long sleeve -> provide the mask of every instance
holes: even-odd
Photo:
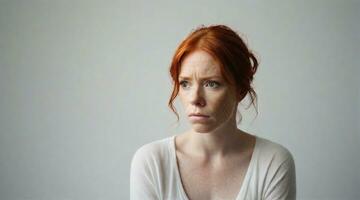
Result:
[[[139,148],[135,153],[133,157],[131,162],[130,175],[130,200],[158,200],[160,199],[156,189],[155,179],[155,175],[152,169],[151,164],[151,157],[148,151],[144,148]]]
[[[296,198],[296,177],[295,166],[294,161],[292,156],[289,152],[286,159],[282,162],[278,166],[274,171],[274,173],[270,175],[271,179],[270,183],[265,193],[265,200],[295,200]]]

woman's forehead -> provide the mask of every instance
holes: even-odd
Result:
[[[204,51],[198,50],[186,56],[181,65],[180,72],[180,77],[186,77],[195,75],[207,77],[212,76],[221,76],[221,72],[220,67],[218,63],[211,55]]]

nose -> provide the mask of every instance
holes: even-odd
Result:
[[[190,101],[192,105],[199,107],[203,107],[207,104],[206,103],[205,99],[203,95],[203,91],[202,87],[196,86],[195,88],[194,86],[190,96]]]

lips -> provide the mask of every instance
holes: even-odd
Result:
[[[206,115],[199,113],[191,113],[190,115],[189,113],[189,117],[193,116],[202,117],[208,117],[210,116]]]
[[[208,123],[210,118],[210,116],[199,113],[193,113],[189,115],[190,122],[193,123],[199,123],[203,124],[204,123]]]

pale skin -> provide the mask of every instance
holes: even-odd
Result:
[[[175,137],[176,153],[182,184],[185,191],[190,200],[234,200],[237,196],[239,192],[251,158],[255,143],[255,137],[237,128],[236,121],[236,114],[237,106],[241,99],[231,84],[225,82],[225,80],[221,75],[219,63],[214,60],[211,55],[202,50],[198,50],[193,52],[184,59],[182,63],[179,78],[180,85],[179,97],[186,114],[195,113],[201,113],[210,117],[203,121],[195,121],[190,119],[191,129]]]

